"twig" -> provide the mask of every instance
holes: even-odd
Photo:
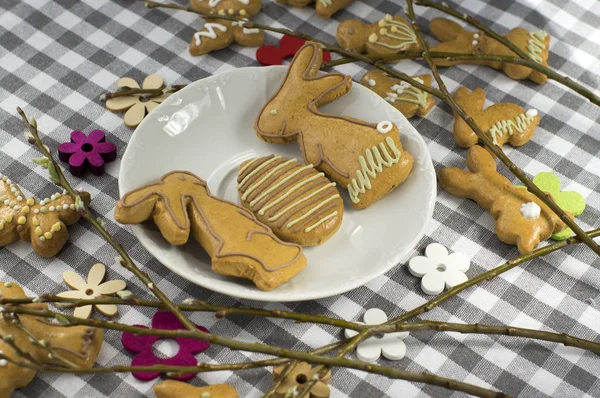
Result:
[[[121,87],[116,91],[103,94],[99,97],[101,101],[105,101],[109,99],[125,96],[141,95],[146,98],[151,98],[159,96],[176,92],[180,90],[186,86],[185,84],[181,85],[175,85],[162,88],[154,89],[135,88],[127,87]]]

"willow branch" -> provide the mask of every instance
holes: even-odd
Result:
[[[121,87],[114,92],[105,93],[100,96],[100,101],[105,101],[109,99],[126,96],[140,95],[146,98],[151,98],[159,96],[166,94],[170,94],[178,91],[187,86],[183,84],[181,85],[174,85],[156,89],[133,88],[129,87]]]

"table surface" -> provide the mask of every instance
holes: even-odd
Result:
[[[47,177],[47,171],[31,162],[39,154],[27,145],[15,108],[19,106],[36,119],[52,151],[74,131],[105,130],[122,155],[133,130],[123,126],[122,115],[108,112],[97,97],[112,88],[119,77],[128,76],[140,81],[147,75],[159,72],[168,84],[183,84],[237,67],[256,66],[255,49],[235,46],[205,56],[191,57],[187,51],[190,38],[203,24],[194,14],[149,9],[133,1],[87,0],[0,0],[0,172],[19,182],[25,192],[41,198],[49,196],[55,189]],[[571,334],[596,341],[600,332],[600,260],[587,248],[579,244],[528,263],[465,292],[441,305],[422,318],[471,323],[504,324]],[[503,391],[512,395],[565,397],[600,396],[598,356],[582,350],[517,338],[449,333],[415,332],[406,339],[407,357],[397,363],[382,359],[378,363],[417,372],[430,372]],[[600,210],[600,109],[554,82],[540,86],[530,82],[517,82],[488,67],[462,66],[441,71],[451,91],[461,85],[485,88],[488,103],[507,101],[538,109],[542,117],[533,139],[521,148],[506,147],[507,155],[531,176],[543,171],[555,171],[564,188],[580,192],[587,200],[587,209],[577,220],[584,230],[599,226]],[[119,160],[109,165],[105,176],[71,180],[92,194],[94,208],[107,219],[108,228],[169,297],[178,301],[192,296],[215,304],[260,306],[359,320],[367,308],[379,308],[394,317],[431,299],[420,292],[420,280],[410,275],[403,263],[366,285],[343,295],[320,300],[282,305],[239,301],[196,286],[171,273],[147,253],[136,240],[130,229],[115,224],[112,213],[118,195],[117,180]],[[483,0],[468,0],[460,10],[477,16],[501,34],[518,25],[530,30],[546,29],[551,36],[549,64],[590,88],[600,84],[600,3],[594,1],[532,0],[523,3],[499,1],[487,6]],[[109,279],[126,279],[132,293],[149,299],[148,291],[120,267],[114,266],[114,251],[87,225],[81,223],[70,228],[71,240],[55,259],[40,259],[27,244],[16,243],[0,250],[0,280],[16,281],[32,294],[63,291],[62,272],[72,269],[84,275],[96,261],[109,265]],[[470,278],[518,255],[517,248],[501,243],[493,233],[493,219],[473,202],[452,197],[440,188],[434,214],[425,235],[410,256],[421,254],[428,243],[437,242],[471,257]],[[342,332],[332,327],[297,324],[281,320],[238,317],[216,320],[212,314],[194,314],[191,319],[215,333],[239,339],[302,350],[328,344],[342,337]],[[122,397],[151,396],[152,382],[138,382],[130,374],[72,375],[40,374],[31,384],[14,395],[18,397]],[[399,0],[357,1],[328,21],[316,16],[313,8],[295,9],[266,0],[256,21],[302,31],[333,43],[338,21],[359,17],[371,22],[400,11]],[[454,395],[445,389],[397,381],[352,370],[337,369],[332,380],[332,397],[426,396],[437,397]],[[445,166],[463,167],[466,151],[457,147],[452,136],[453,116],[448,106],[438,105],[425,117],[410,120],[427,141],[436,169]],[[234,385],[242,397],[257,397],[271,386],[272,376],[269,368],[245,371],[211,373],[198,376],[191,382],[198,385],[226,382]],[[104,366],[130,363],[132,357],[122,347],[119,333],[108,332],[97,364]],[[213,346],[196,358],[211,363],[227,363],[265,357]],[[120,308],[119,322],[148,325],[153,313],[152,309]],[[411,75],[426,72],[424,64],[405,60],[395,67]],[[362,64],[351,64],[337,68],[358,80],[365,71]],[[441,13],[418,8],[419,22],[428,35],[428,21]],[[266,42],[276,44],[277,38],[268,32]]]

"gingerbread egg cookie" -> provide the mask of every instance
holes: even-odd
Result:
[[[461,87],[454,93],[454,99],[473,119],[478,127],[487,134],[494,144],[500,146],[507,142],[514,146],[522,146],[531,139],[540,120],[537,109],[530,109],[526,111],[520,106],[512,103],[498,103],[483,109],[485,102],[485,93],[482,89],[478,88],[471,92],[465,87]],[[475,133],[459,115],[454,113],[454,136],[456,143],[463,148],[468,148],[477,144],[478,138]]]
[[[71,225],[79,221],[80,215],[76,210],[73,198],[65,193],[57,193],[38,202],[35,198],[26,198],[16,183],[5,176],[0,181],[0,246],[5,246],[19,240],[31,242],[35,252],[42,257],[51,257],[56,255],[67,242],[69,235],[66,225]],[[89,203],[89,194],[81,193],[83,200]]]
[[[497,172],[495,162],[491,154],[483,147],[475,145],[469,149],[467,157],[467,165],[469,172],[452,167],[448,167],[441,170],[438,175],[439,180],[443,188],[451,194],[461,198],[468,198],[475,201],[483,208],[489,211],[496,221],[494,229],[499,239],[508,244],[516,245],[522,254],[530,253],[542,241],[550,238],[552,234],[563,230],[566,225],[552,210],[533,194],[512,184],[507,178]]]
[[[375,70],[367,72],[361,79],[360,83],[382,97],[402,113],[406,118],[410,118],[416,115],[422,117],[426,115],[433,106],[435,102],[432,95],[401,80],[392,77],[380,70]],[[413,76],[414,79],[431,88],[432,78],[430,74]]]
[[[115,211],[115,219],[122,224],[136,224],[152,219],[168,242],[175,245],[181,245],[187,242],[190,234],[201,244],[211,258],[213,271],[221,274],[250,279],[262,290],[271,290],[286,282],[305,267],[306,259],[300,246],[280,241],[268,227],[260,223],[250,211],[237,205],[212,196],[205,181],[187,171],[176,171],[165,175],[155,183],[144,186],[125,195],[117,204]]]
[[[277,3],[289,5],[297,7],[305,7],[313,3],[316,3],[316,13],[320,16],[324,18],[329,18],[335,13],[350,4],[354,0],[276,0]]]
[[[318,245],[329,239],[340,227],[344,211],[343,202],[333,182],[329,181],[322,172],[317,172],[312,164],[307,165],[292,159],[271,155],[246,161],[240,166],[237,186],[242,204],[253,212],[258,220],[270,227],[277,236],[285,241],[307,246]]]
[[[316,169],[324,172],[334,181],[347,190],[354,208],[365,209],[389,193],[405,181],[412,169],[414,158],[401,146],[399,130],[396,125],[388,121],[371,123],[349,117],[327,114],[319,111],[319,107],[347,93],[353,83],[350,77],[336,72],[316,77],[322,62],[322,48],[315,43],[309,42],[304,45],[294,57],[282,86],[263,108],[255,122],[255,131],[260,138],[268,142],[283,143],[298,141],[305,161],[314,165]]]
[[[92,368],[103,344],[103,330],[85,326],[66,327],[50,323],[45,318],[22,314],[18,315],[20,321],[18,324],[13,322],[10,316],[10,305],[4,305],[4,316],[0,318],[0,335],[5,337],[9,335],[13,336],[15,345],[32,356],[34,360],[42,364],[56,365],[61,363],[57,360],[48,359],[48,351],[33,343],[30,337],[43,341],[57,353],[82,368]],[[15,389],[22,388],[32,381],[36,373],[34,369],[16,366],[12,361],[22,361],[20,357],[16,355],[12,347],[0,339],[0,350],[10,361],[4,360],[0,360],[0,397],[7,398],[11,396]],[[21,287],[15,284],[7,282],[0,282],[0,297],[7,298],[16,298],[27,297]],[[23,305],[26,307],[38,310],[48,309],[45,303]]]
[[[405,51],[419,51],[420,49],[416,36],[409,23],[400,15],[393,16],[387,13],[384,18],[372,24],[366,24],[358,20],[347,20],[341,23],[338,27],[336,35],[336,39],[338,44],[345,49],[373,55],[379,55],[399,53]]]
[[[156,398],[238,398],[239,396],[234,387],[226,384],[218,384],[201,387],[197,387],[183,382],[172,380],[165,380],[153,386]]]

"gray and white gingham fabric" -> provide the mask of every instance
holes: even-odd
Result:
[[[187,51],[189,39],[203,24],[194,14],[149,9],[131,0],[0,0],[0,172],[19,182],[25,192],[43,198],[55,191],[45,170],[31,162],[39,154],[23,140],[23,128],[14,108],[19,106],[36,119],[52,151],[74,131],[105,130],[122,155],[133,131],[123,125],[122,114],[109,113],[97,98],[124,75],[140,81],[148,74],[160,73],[168,84],[183,84],[234,68],[257,65],[254,48],[236,46],[201,57],[191,57]],[[408,357],[395,363],[382,358],[378,363],[417,372],[430,372],[525,397],[600,397],[599,356],[578,349],[508,337],[448,333],[414,332],[406,340]],[[600,332],[600,260],[586,247],[579,245],[530,262],[490,281],[468,290],[425,315],[426,319],[473,323],[504,324],[572,334],[598,341]],[[584,229],[597,228],[600,215],[600,109],[553,82],[541,86],[528,82],[514,82],[501,73],[485,67],[461,66],[441,71],[451,91],[461,85],[484,88],[490,103],[507,101],[538,109],[543,117],[532,140],[521,148],[505,147],[509,156],[530,175],[553,169],[565,189],[579,191],[587,200],[587,209],[577,220]],[[145,251],[129,229],[115,224],[112,213],[118,195],[117,180],[119,160],[109,165],[106,176],[72,180],[92,194],[94,209],[107,220],[107,226],[173,301],[194,297],[214,303],[275,308],[359,320],[366,309],[376,307],[394,317],[430,299],[421,293],[419,279],[412,277],[403,263],[366,285],[343,295],[320,300],[283,305],[240,301],[195,286],[168,271]],[[502,34],[515,26],[547,30],[552,37],[549,64],[600,93],[600,3],[592,0],[545,0],[497,1],[467,0],[459,10],[476,16]],[[64,291],[61,274],[72,269],[84,275],[96,261],[109,265],[109,277],[126,279],[133,294],[149,298],[148,292],[114,261],[114,253],[89,226],[81,223],[70,228],[71,240],[55,259],[39,259],[29,244],[19,243],[0,249],[0,280],[16,281],[32,294]],[[427,244],[435,241],[472,257],[471,278],[517,255],[515,247],[500,243],[494,234],[492,218],[473,202],[454,198],[440,189],[432,222],[411,256],[422,253]],[[260,342],[301,350],[328,344],[342,337],[342,332],[332,327],[297,324],[288,321],[238,317],[216,320],[212,314],[193,314],[192,319],[213,332],[250,342]],[[139,382],[129,374],[106,374],[78,376],[45,373],[14,395],[18,397],[127,397],[152,396],[152,382]],[[400,0],[358,0],[330,20],[318,18],[313,8],[295,9],[265,0],[258,22],[295,29],[334,42],[338,21],[357,17],[370,22],[401,11]],[[332,397],[431,397],[460,396],[444,389],[388,379],[352,370],[335,370],[332,380]],[[437,169],[444,166],[464,167],[465,150],[457,148],[452,137],[453,116],[448,106],[438,105],[423,119],[410,120],[426,141]],[[210,373],[197,376],[191,383],[201,385],[224,382],[235,385],[242,397],[259,397],[273,382],[270,368],[245,371]],[[132,356],[123,350],[119,333],[107,332],[98,365],[130,364]],[[213,364],[259,359],[265,357],[213,346],[196,358]],[[118,320],[125,323],[150,324],[152,309],[121,307]],[[426,73],[423,63],[404,61],[395,66],[408,74]],[[428,34],[428,20],[441,14],[417,7],[420,24]],[[365,72],[364,64],[349,64],[338,68],[357,79]],[[276,44],[277,38],[267,32],[267,43]]]

